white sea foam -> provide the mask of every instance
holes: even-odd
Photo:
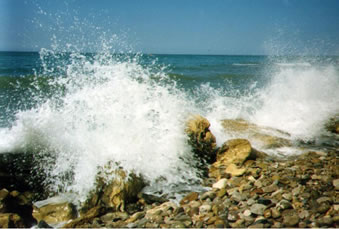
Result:
[[[42,164],[49,179],[46,183],[56,190],[70,191],[78,193],[82,201],[93,185],[98,166],[102,166],[110,160],[117,162],[127,171],[131,171],[143,175],[152,185],[156,186],[155,181],[160,178],[164,180],[162,188],[181,183],[187,184],[198,179],[194,169],[189,164],[184,162],[183,158],[190,158],[190,148],[187,144],[187,138],[184,132],[184,125],[192,106],[183,93],[177,89],[170,83],[165,85],[161,82],[167,78],[163,72],[155,72],[151,69],[138,64],[137,57],[131,58],[127,61],[120,61],[106,53],[91,60],[79,53],[72,59],[71,64],[64,66],[68,77],[56,78],[50,84],[62,86],[65,91],[65,95],[52,97],[32,110],[20,111],[17,115],[17,120],[11,129],[2,129],[0,147],[0,152],[13,152],[34,151],[39,154],[52,153],[53,155],[45,157]],[[64,176],[69,173],[73,174],[73,181],[64,181]]]
[[[272,76],[271,80],[264,90],[261,91],[259,98],[262,102],[262,106],[256,111],[251,120],[258,124],[277,128],[285,131],[297,138],[307,139],[316,137],[320,134],[324,127],[325,122],[332,116],[339,112],[339,77],[338,70],[331,66],[325,67],[315,67],[304,69],[292,68],[282,69]]]

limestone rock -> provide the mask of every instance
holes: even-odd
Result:
[[[12,213],[1,213],[0,216],[0,227],[3,228],[24,228],[26,227],[23,220],[18,214]]]
[[[97,175],[97,182],[96,189],[91,192],[88,198],[82,206],[81,213],[85,213],[87,210],[99,205],[108,208],[112,208],[116,210],[124,211],[127,203],[131,202],[136,200],[138,194],[146,184],[143,178],[132,173],[128,175],[123,169],[118,169],[111,172],[106,172],[111,170],[109,169],[105,169]],[[113,173],[113,177],[113,180],[107,180],[107,177],[110,177],[111,174],[106,173]],[[113,168],[110,161],[106,167]]]
[[[71,203],[68,202],[68,200],[60,196],[56,196],[45,200],[34,203],[33,207],[33,211],[32,215],[38,222],[42,220],[49,224],[56,224],[61,222],[65,222],[71,219],[74,219],[76,216],[75,206]]]
[[[191,117],[191,118],[187,123],[185,131],[187,134],[189,138],[189,142],[193,149],[193,152],[198,156],[196,157],[204,159],[208,162],[213,162],[215,159],[216,143],[216,139],[209,129],[210,125],[209,121],[205,118],[199,115],[195,115]]]
[[[259,143],[264,148],[268,149],[281,147],[286,146],[290,146],[291,142],[286,138],[290,135],[286,133],[279,130],[267,127],[263,127],[253,124],[241,119],[224,119],[221,123],[225,130],[225,131],[237,134],[238,135],[246,135],[251,141],[255,141]],[[273,134],[267,134],[271,132]]]
[[[221,161],[225,164],[234,164],[241,165],[248,159],[253,158],[253,160],[255,156],[250,153],[252,153],[252,149],[251,145],[248,140],[244,139],[232,139],[223,144],[227,144],[227,149],[224,153],[219,151],[217,157],[219,162],[220,161]]]

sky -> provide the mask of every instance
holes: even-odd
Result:
[[[59,49],[63,51],[70,49],[76,49],[84,51],[97,51],[103,49],[105,45],[118,51],[131,50],[135,52],[171,54],[219,54],[260,55],[264,54],[273,55],[339,55],[339,0],[333,0],[101,0],[97,1],[87,0],[0,0],[0,51],[38,51],[42,49]]]

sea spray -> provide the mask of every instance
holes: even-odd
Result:
[[[213,87],[208,84],[203,84],[194,91],[193,99],[199,95],[203,95],[196,99],[196,104],[211,123],[211,131],[216,135],[218,145],[222,144],[226,140],[232,138],[249,138],[255,147],[262,150],[261,145],[256,143],[247,133],[226,132],[222,126],[220,121],[224,119],[243,119],[260,126],[274,128],[266,134],[287,138],[296,143],[300,141],[306,142],[311,141],[317,144],[317,140],[326,133],[325,126],[329,119],[339,113],[339,95],[337,92],[339,88],[339,71],[331,61],[324,62],[319,58],[308,58],[307,60],[296,58],[285,59],[272,57],[266,64],[266,70],[260,79],[260,82],[255,82],[248,84],[247,88],[240,91],[233,86],[231,81],[226,81],[224,86],[217,88]],[[287,155],[303,152],[300,149],[282,148],[280,153]],[[333,138],[329,141],[338,141]],[[268,153],[277,153],[273,151]],[[282,134],[282,131],[287,134]]]
[[[84,200],[87,194],[94,186],[95,177],[97,173],[97,168],[104,165],[109,161],[115,162],[129,172],[140,174],[150,183],[150,187],[161,188],[164,193],[169,188],[181,183],[187,185],[199,181],[198,174],[190,164],[190,148],[187,144],[187,137],[184,132],[185,122],[194,106],[191,102],[187,100],[184,93],[176,88],[174,83],[169,83],[166,75],[162,71],[156,72],[151,66],[143,67],[138,62],[138,54],[121,61],[116,55],[106,52],[97,54],[92,57],[79,53],[70,53],[70,59],[62,65],[58,65],[58,71],[62,70],[65,74],[49,79],[49,85],[57,90],[54,95],[49,95],[47,99],[40,95],[36,99],[41,101],[33,109],[18,111],[16,121],[10,129],[3,130],[2,137],[1,152],[34,152],[39,160],[38,169],[42,169],[47,176],[45,183],[51,191],[60,192],[74,192],[78,194],[80,202]],[[51,53],[43,50],[42,55]],[[52,73],[50,69],[45,73]]]

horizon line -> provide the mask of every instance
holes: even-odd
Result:
[[[149,56],[156,55],[180,55],[195,56],[193,55],[200,56],[278,56],[285,57],[283,56],[296,57],[301,56],[305,57],[310,56],[308,57],[323,56],[327,56],[338,57],[339,55],[337,54],[328,54],[308,55],[296,54],[292,55],[286,54],[279,55],[263,54],[226,54],[198,53],[158,53],[140,52],[128,53],[120,52],[118,53],[111,53],[114,54],[133,54],[131,55],[140,54]],[[0,50],[0,53],[10,52],[15,53],[38,53],[41,51],[16,50],[8,51],[10,50]],[[79,52],[81,53],[90,54],[101,53],[99,52],[92,52],[88,51],[86,52]],[[58,52],[61,53],[72,53],[72,51],[67,52],[61,51]]]

